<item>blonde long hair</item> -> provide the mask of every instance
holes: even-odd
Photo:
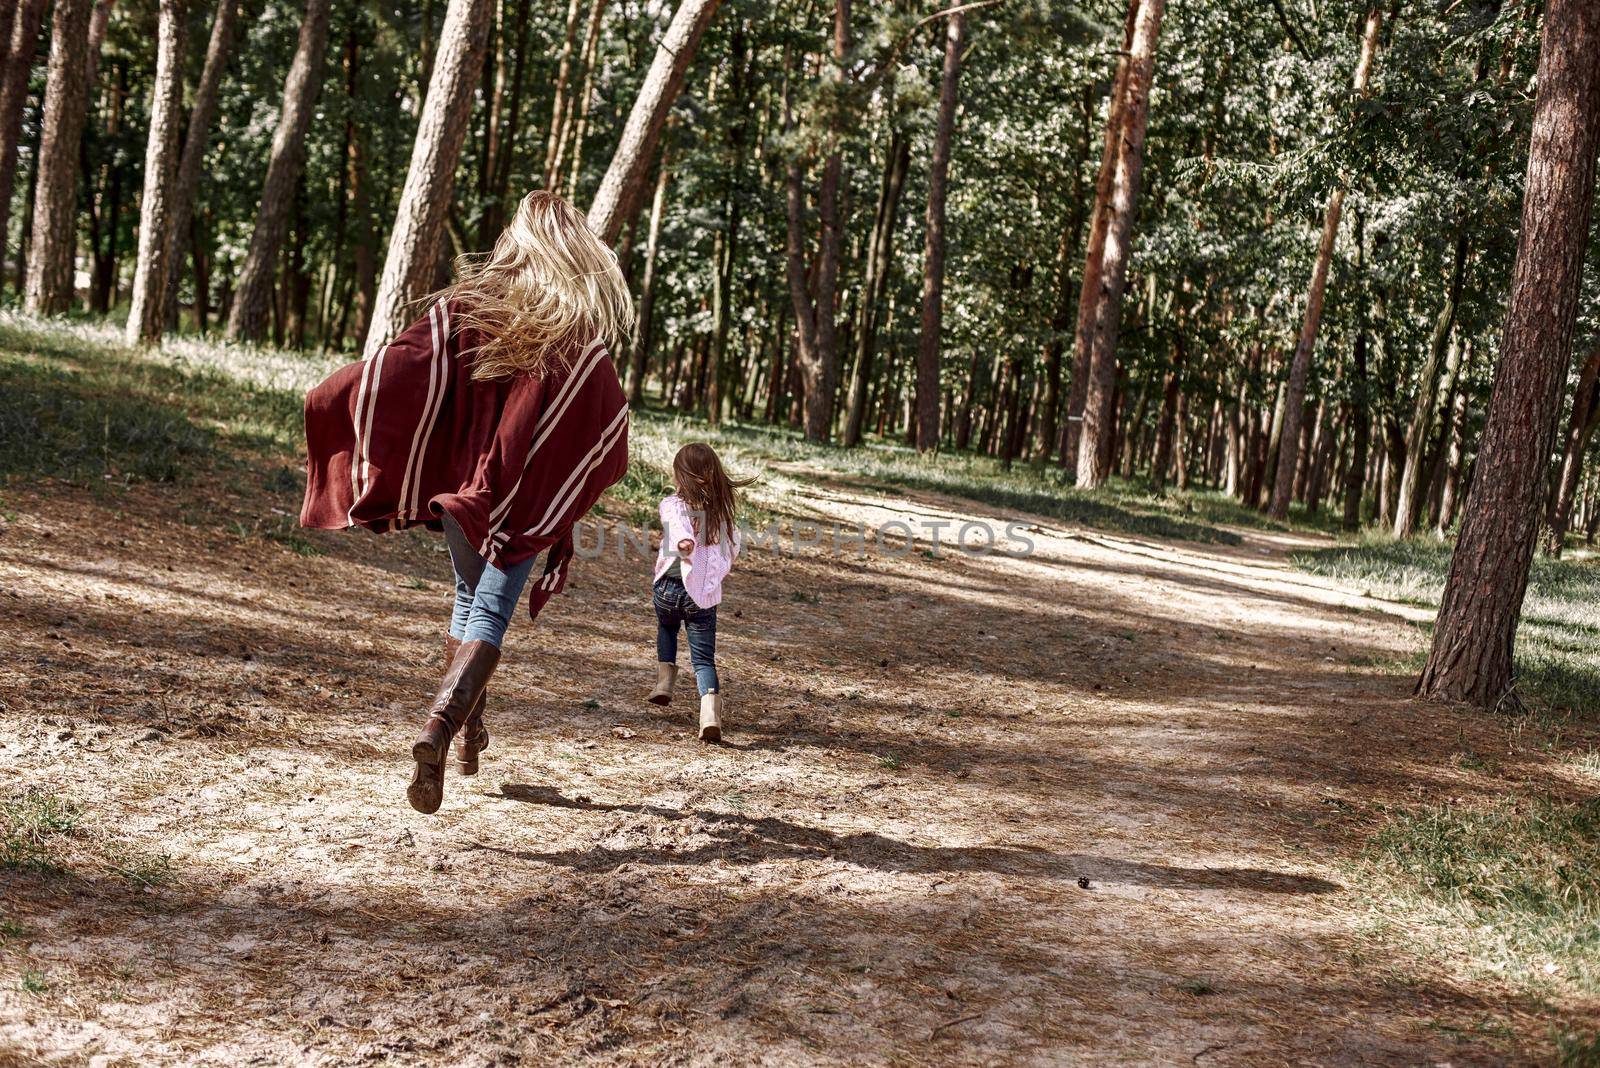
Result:
[[[615,253],[590,231],[583,215],[559,195],[538,189],[526,195],[490,253],[461,255],[456,261],[458,280],[436,295],[455,304],[454,317],[460,325],[478,329],[485,340],[472,351],[475,379],[493,379],[519,374],[543,375],[568,363],[597,335],[615,347],[631,334],[635,311]]]

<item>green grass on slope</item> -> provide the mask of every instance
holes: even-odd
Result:
[[[228,461],[240,452],[281,455],[301,448],[303,391],[330,370],[335,361],[248,347],[176,339],[159,352],[142,353],[123,348],[108,325],[46,322],[9,314],[0,316],[0,479],[52,477],[83,486],[103,482],[169,482]]]
[[[1526,695],[1556,711],[1600,717],[1600,566],[1591,561],[1569,559],[1553,560],[1541,555],[1535,558],[1518,634],[1516,661],[1519,685]],[[1429,539],[1401,541],[1375,536],[1358,542],[1294,555],[1293,561],[1305,570],[1345,581],[1379,597],[1436,609],[1449,567],[1451,544]]]

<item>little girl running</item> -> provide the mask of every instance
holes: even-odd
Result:
[[[648,699],[655,704],[670,704],[677,675],[676,657],[680,625],[687,629],[690,660],[701,697],[699,738],[713,742],[721,740],[721,690],[715,664],[716,621],[722,581],[729,574],[742,544],[735,522],[735,487],[749,485],[752,480],[730,480],[713,448],[703,443],[692,443],[679,450],[672,463],[676,493],[662,500],[659,510],[663,533],[654,573],[653,604],[657,618],[657,682]]]

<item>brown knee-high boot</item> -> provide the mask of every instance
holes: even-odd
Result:
[[[452,737],[462,728],[473,708],[479,704],[485,687],[500,659],[500,650],[490,642],[470,641],[460,644],[429,710],[429,717],[411,750],[416,766],[407,794],[411,806],[422,813],[436,813],[442,801],[444,764]]]
[[[468,776],[477,774],[479,767],[478,755],[489,747],[490,735],[483,721],[487,694],[485,690],[479,697],[455,739],[455,758],[459,774]],[[445,640],[445,668],[446,672],[463,642],[447,634]]]

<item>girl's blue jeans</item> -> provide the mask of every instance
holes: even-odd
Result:
[[[690,660],[695,674],[698,691],[703,696],[720,690],[715,664],[716,624],[716,606],[702,608],[693,601],[680,580],[664,577],[653,586],[653,605],[658,619],[657,658],[662,663],[676,663],[679,627],[684,626],[687,630]]]
[[[485,641],[500,648],[537,556],[533,557],[507,570],[488,563],[476,552],[457,523],[446,513],[443,518],[444,530],[454,572],[455,596],[449,633],[461,641]]]

